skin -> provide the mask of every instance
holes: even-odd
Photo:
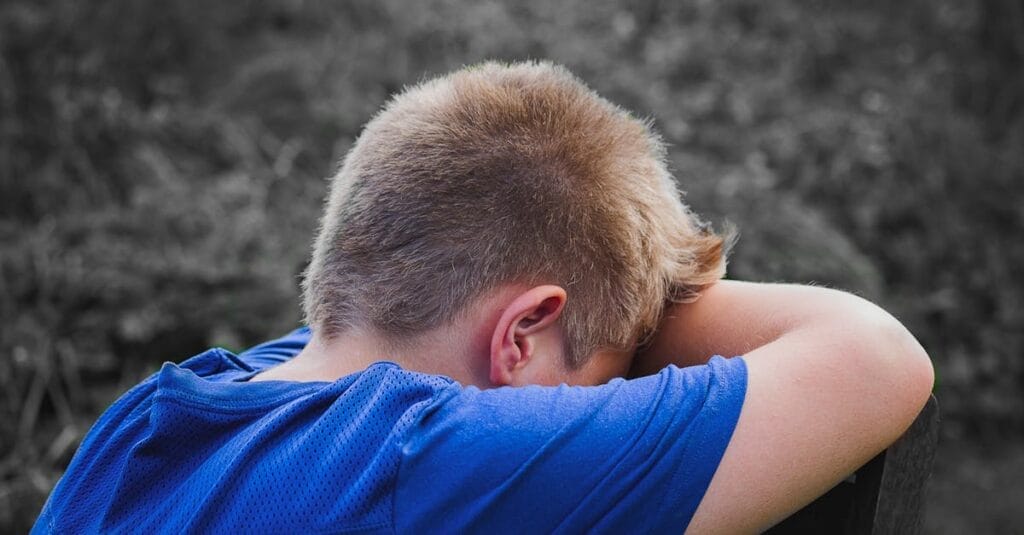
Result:
[[[564,290],[556,286],[505,286],[477,302],[453,323],[397,345],[362,329],[328,342],[315,338],[299,356],[253,379],[332,380],[361,370],[385,356],[410,370],[442,374],[481,387],[570,384],[597,385],[619,376],[652,374],[669,364],[684,366],[704,364],[711,355],[743,355],[748,371],[747,393],[736,428],[709,487],[686,532],[691,533],[755,533],[768,528],[828,490],[898,438],[911,423],[929,396],[934,378],[930,359],[915,339],[895,318],[871,303],[850,294],[818,287],[721,281],[706,289],[695,303],[670,306],[650,346],[635,356],[623,352],[599,351],[578,371],[564,366],[563,333],[557,320],[567,298]]]
[[[923,348],[895,318],[870,302],[846,293],[818,287],[722,281],[707,289],[696,303],[669,308],[653,345],[634,362],[634,373],[645,374],[670,362],[682,366],[705,362],[709,354],[742,355],[748,367],[748,390],[737,426],[714,477],[686,532],[691,533],[754,533],[766,529],[827,491],[897,439],[910,425],[930,395],[934,380],[933,367]]]
[[[386,360],[395,362],[409,370],[449,376],[463,384],[487,388],[503,386],[546,385],[601,385],[612,378],[625,376],[631,363],[631,353],[623,351],[603,350],[595,352],[580,369],[572,369],[565,365],[563,330],[558,320],[567,298],[564,289],[553,285],[528,286],[508,285],[477,301],[452,323],[398,344],[368,329],[354,329],[328,342],[316,335],[299,355],[287,362],[258,375],[250,380],[330,381],[361,371],[374,362]]]

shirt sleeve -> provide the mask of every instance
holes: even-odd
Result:
[[[397,532],[453,531],[462,532],[682,532],[690,521],[715,472],[738,419],[746,391],[746,367],[741,357],[727,359],[715,356],[706,365],[682,368],[671,366],[652,376],[631,380],[617,379],[599,387],[530,387],[482,390],[472,387],[451,390],[420,414],[401,445],[402,459],[395,493],[394,520]]]

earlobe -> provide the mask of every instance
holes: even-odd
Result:
[[[557,321],[566,302],[566,292],[560,287],[552,285],[542,285],[530,289],[518,295],[509,303],[496,324],[492,338],[490,361],[490,381],[497,386],[517,384],[516,378],[520,370],[530,362],[534,355],[535,347],[533,337]]]
[[[512,372],[518,364],[521,359],[521,354],[520,349],[512,337],[499,336],[497,331],[491,345],[490,366],[490,379],[491,383],[497,386],[501,386],[512,385],[513,381]]]

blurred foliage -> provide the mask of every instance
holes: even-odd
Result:
[[[365,122],[391,93],[422,78],[485,59],[548,58],[566,65],[608,98],[652,119],[671,145],[672,165],[693,209],[714,221],[735,223],[742,234],[730,267],[733,278],[815,282],[849,289],[883,303],[913,329],[935,359],[947,435],[1020,438],[1024,423],[1024,284],[1013,269],[1024,264],[1024,14],[1022,1],[795,2],[718,1],[556,2],[356,1],[202,2],[10,0],[0,4],[0,399],[0,528],[26,529],[93,419],[121,392],[166,360],[180,360],[213,344],[238,349],[283,332],[299,321],[297,286],[330,174]]]

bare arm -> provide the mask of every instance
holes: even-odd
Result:
[[[713,480],[690,525],[690,533],[735,533],[761,531],[818,497],[895,440],[908,427],[925,402],[933,384],[933,371],[927,355],[910,333],[888,313],[863,299],[838,291],[815,287],[722,281],[707,289],[697,302],[671,308],[650,348],[635,360],[633,372],[642,376],[672,362],[680,366],[704,363],[712,354],[743,355],[748,367],[748,389],[739,421]]]

